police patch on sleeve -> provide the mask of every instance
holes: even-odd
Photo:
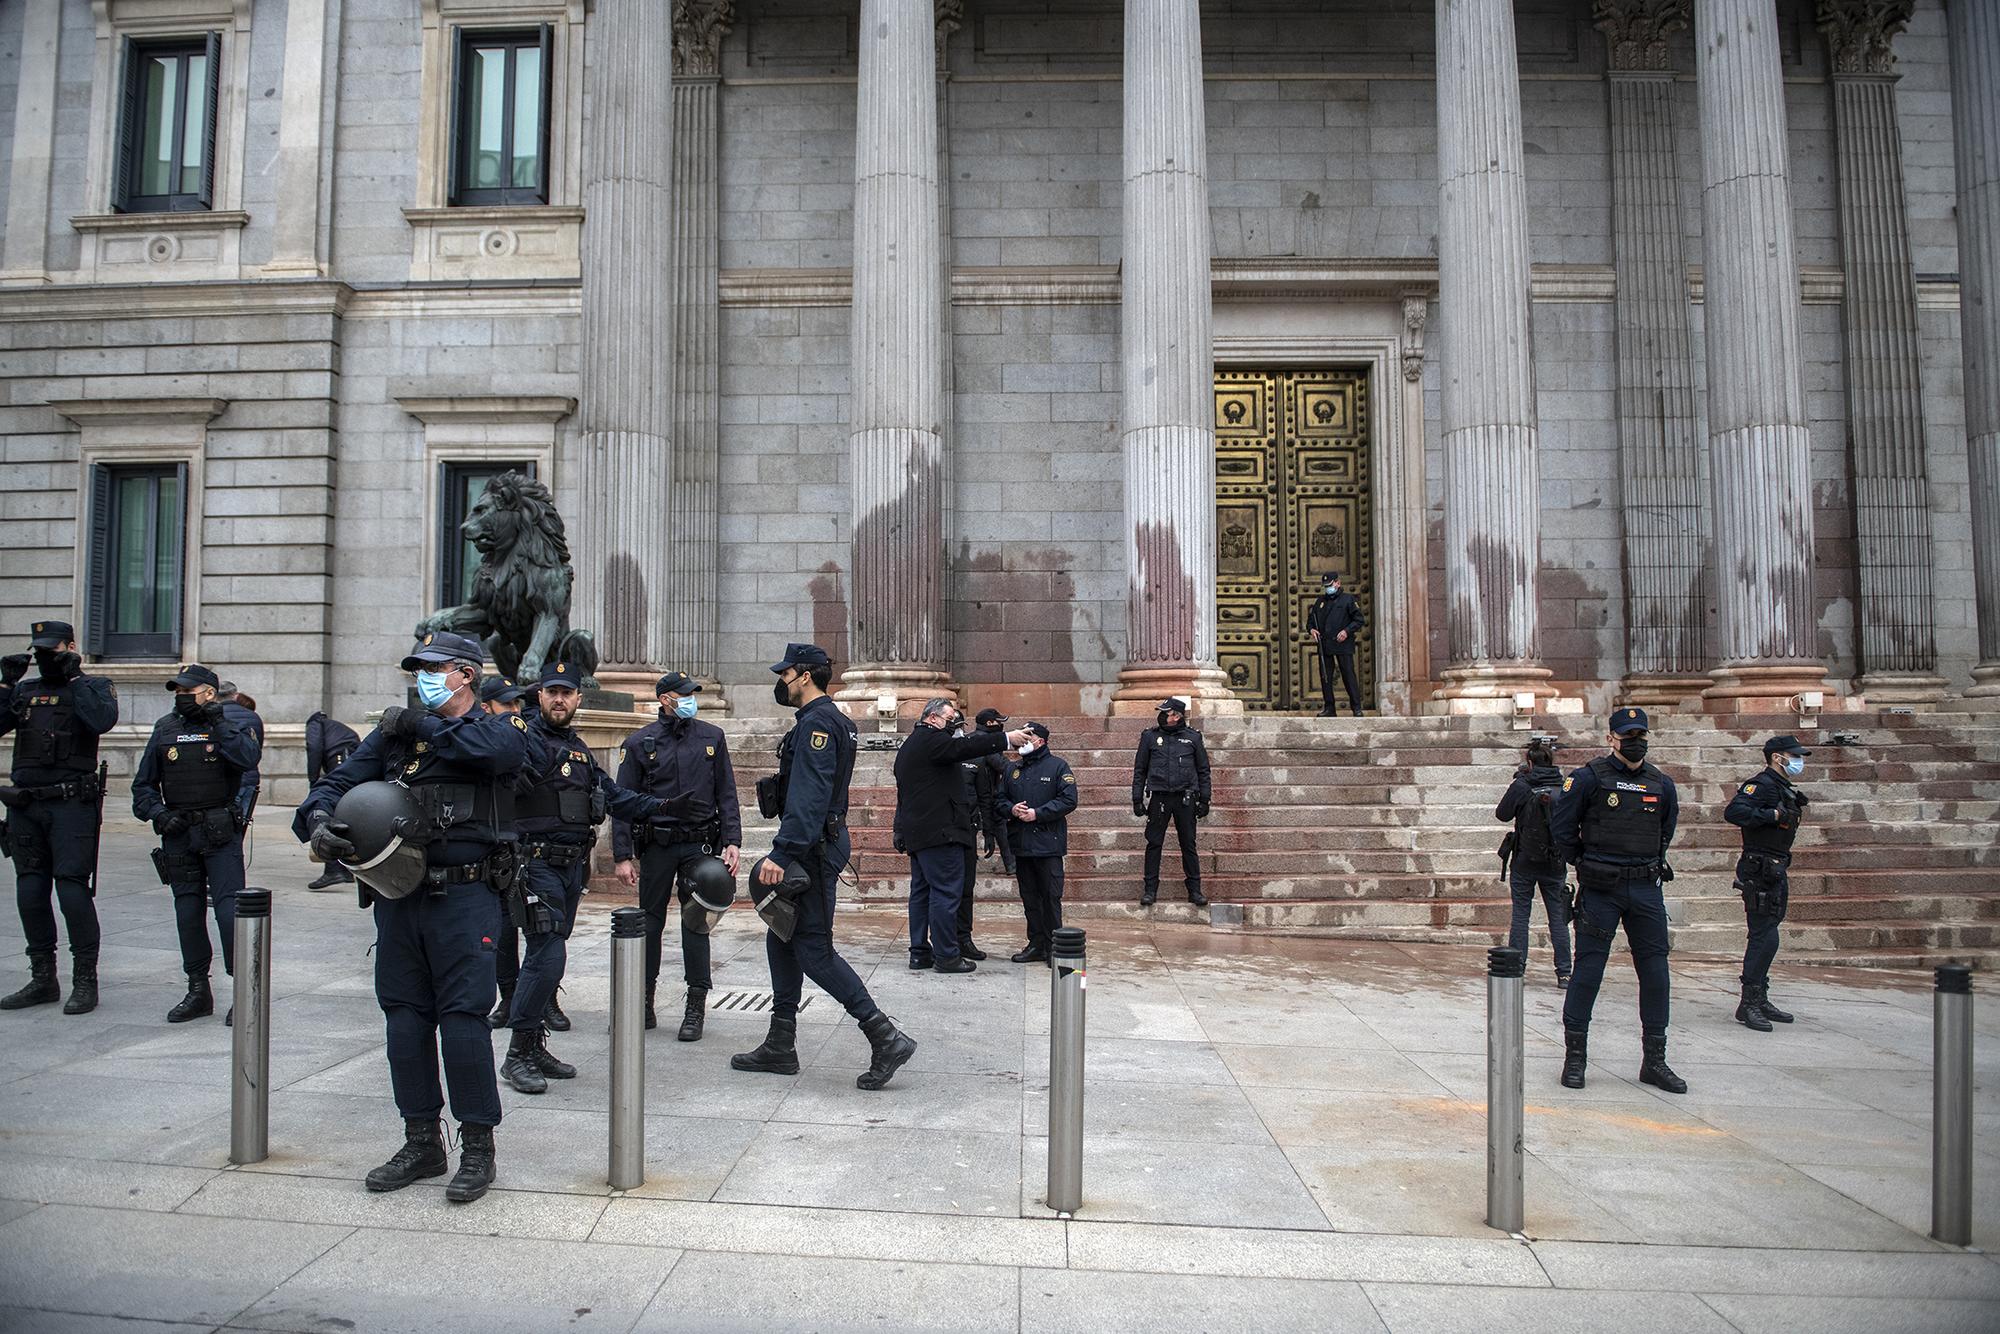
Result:
[[[812,749],[817,751],[825,749],[830,740],[830,735],[827,731],[814,730],[809,739],[809,743]]]
[[[517,714],[509,714],[509,721],[519,730],[525,731],[528,726],[521,716]]]
[[[1562,785],[1562,789],[1565,793],[1571,790],[1574,782],[1574,776],[1566,776],[1563,781]]]
[[[1746,783],[1742,790],[1744,794],[1749,794],[1754,795],[1756,789],[1754,783]]]
[[[1062,781],[1066,784],[1074,784],[1074,779],[1073,775],[1065,774]]]

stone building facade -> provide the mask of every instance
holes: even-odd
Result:
[[[613,683],[678,666],[718,682],[734,710],[770,712],[765,666],[794,638],[829,646],[859,707],[944,687],[1034,713],[1104,713],[1190,690],[1209,712],[1317,705],[1301,617],[1323,568],[1339,567],[1368,602],[1367,691],[1382,711],[1511,709],[1514,697],[1764,710],[1802,690],[1920,704],[2000,687],[2000,17],[1967,0],[705,0],[18,0],[0,7],[0,551],[0,622],[70,611],[111,673],[149,681],[166,661],[216,662],[279,721],[379,707],[417,617],[450,600],[465,554],[443,529],[494,466],[533,467],[568,515],[581,623],[596,630]]]

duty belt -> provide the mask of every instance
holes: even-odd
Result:
[[[1587,864],[1594,874],[1606,875],[1617,881],[1627,881],[1638,880],[1650,882],[1662,878],[1662,863],[1654,862],[1636,865],[1615,864],[1587,858],[1577,864],[1580,874]]]
[[[489,879],[492,860],[490,856],[473,863],[449,866],[429,866],[424,873],[424,884],[434,887],[473,883]]]
[[[530,841],[520,844],[521,855],[527,860],[540,861],[554,868],[567,868],[586,858],[591,849],[588,845]]]
[[[31,800],[95,800],[99,794],[99,785],[94,774],[54,784],[23,786],[17,788],[21,795]]]

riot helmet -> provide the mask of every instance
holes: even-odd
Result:
[[[407,896],[422,884],[426,867],[425,847],[430,837],[429,823],[409,789],[392,781],[373,781],[359,784],[340,797],[332,817],[349,827],[348,839],[356,849],[354,856],[340,862],[380,898],[395,899]]]
[[[735,898],[736,880],[718,856],[700,856],[683,861],[678,871],[678,889],[684,927],[698,934],[708,935],[719,922]]]
[[[758,915],[781,941],[790,942],[795,931],[798,918],[797,899],[810,888],[810,880],[803,868],[796,865],[786,871],[784,879],[778,885],[766,885],[760,881],[758,873],[769,858],[759,858],[750,874],[751,896],[753,905]]]

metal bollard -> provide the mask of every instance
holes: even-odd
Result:
[[[1052,932],[1048,1167],[1046,1201],[1050,1210],[1073,1215],[1081,1206],[1085,1039],[1085,932],[1082,928],[1066,926]]]
[[[230,1162],[237,1164],[261,1163],[268,1155],[269,1072],[269,1042],[271,893],[265,888],[246,888],[237,893],[234,945],[231,1125]]]
[[[1490,1226],[1513,1234],[1523,1228],[1524,1163],[1523,1132],[1523,1025],[1525,952],[1506,947],[1489,950],[1487,1100],[1488,1118],[1487,1221]]]
[[[645,1119],[644,1056],[644,943],[646,919],[643,908],[626,907],[615,910],[611,917],[611,1042],[609,1153],[608,1182],[615,1189],[634,1189],[644,1182]]]
[[[1949,963],[1935,969],[1934,1018],[1934,1082],[1931,1236],[1950,1245],[1965,1246],[1971,1242],[1972,1182],[1973,1001],[1969,966]]]

